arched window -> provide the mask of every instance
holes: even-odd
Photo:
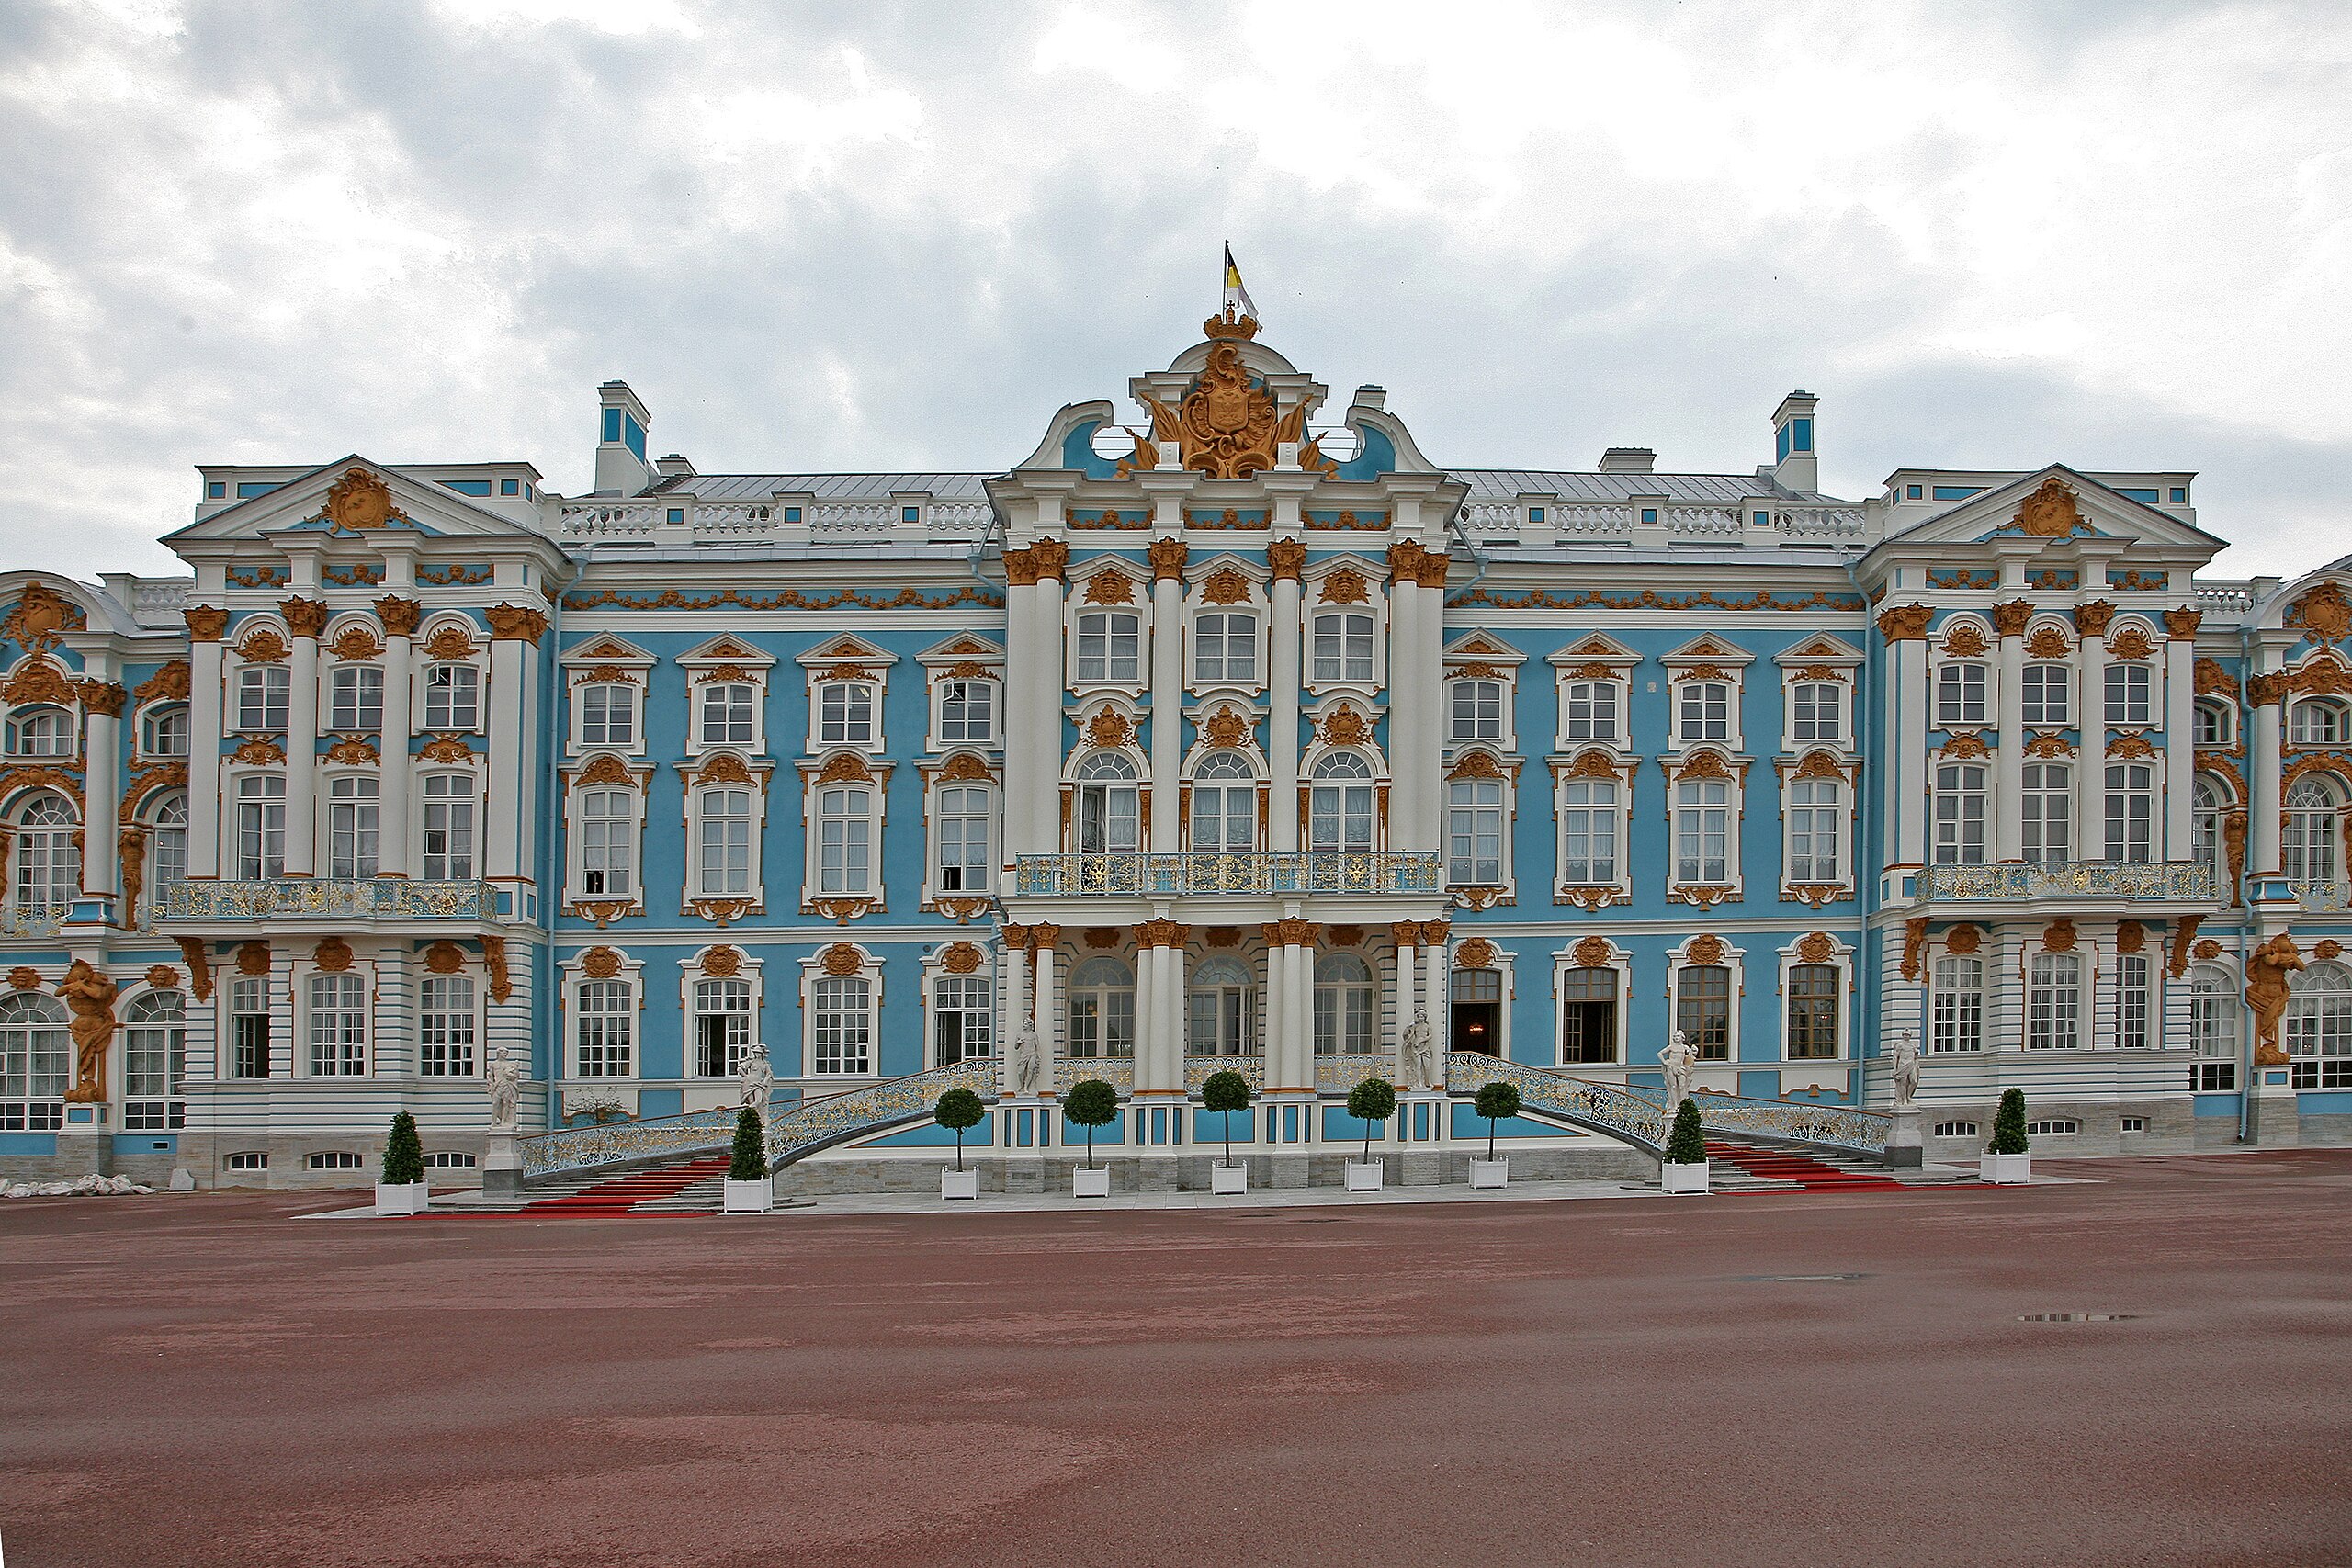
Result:
[[[985,974],[962,975],[942,973],[933,978],[932,1018],[934,1050],[933,1066],[948,1066],[967,1059],[988,1058],[992,1055],[993,1002],[991,983]]]
[[[1609,780],[1575,779],[1561,786],[1562,880],[1567,886],[1609,885],[1618,880],[1619,807],[1617,784]]]
[[[581,797],[582,863],[582,893],[587,897],[632,899],[635,896],[634,864],[637,832],[636,820],[637,796],[634,790],[599,787],[583,791]]]
[[[160,907],[168,905],[173,889],[185,883],[188,877],[187,825],[187,807],[186,795],[175,792],[165,796],[154,809],[149,849],[148,894],[151,904]]]
[[[2233,719],[2231,708],[2223,702],[2211,698],[2198,700],[2195,705],[2194,743],[2200,747],[2224,747],[2233,743]]]
[[[2022,859],[2030,863],[2063,863],[2070,858],[2072,802],[2070,765],[2052,762],[2028,762],[2021,770]]]
[[[2045,728],[2067,728],[2073,723],[2071,708],[2072,671],[2070,665],[2057,661],[2033,661],[2023,666],[2021,683],[2022,717],[2026,725]]]
[[[60,795],[45,791],[33,795],[18,809],[12,856],[15,871],[15,897],[17,911],[24,915],[62,917],[68,912],[80,888],[80,858],[75,840],[76,818],[69,802]]]
[[[286,781],[282,774],[246,774],[237,780],[236,877],[246,880],[274,878],[283,875],[286,798]]]
[[[480,728],[479,708],[480,671],[470,663],[439,662],[426,666],[424,691],[424,726],[427,730],[469,732]]]
[[[2352,1089],[2352,969],[2335,962],[2315,962],[2290,976],[2290,994],[2282,1023],[2282,1043],[2290,1061],[2291,1087],[2298,1089]]]
[[[748,786],[729,784],[702,787],[695,795],[697,826],[695,889],[698,897],[742,896],[752,891],[752,792]],[[866,891],[864,789],[827,789],[820,792],[820,821],[822,855],[820,891],[856,893]],[[854,816],[840,807],[834,796],[858,795]]]
[[[1728,682],[1713,681],[1689,681],[1677,685],[1678,735],[1682,742],[1726,741],[1729,738],[1731,687]]]
[[[1140,680],[1141,660],[1140,615],[1125,612],[1087,612],[1077,616],[1077,679],[1080,682],[1136,682]]]
[[[1134,975],[1121,960],[1109,957],[1095,957],[1078,965],[1071,977],[1069,1010],[1069,1055],[1074,1058],[1125,1058],[1134,1055],[1136,1001]]]
[[[1799,964],[1788,969],[1785,983],[1786,1016],[1785,1049],[1790,1059],[1834,1059],[1839,1055],[1839,968],[1829,964]]]
[[[1928,1049],[1933,1055],[1977,1052],[1984,1048],[1984,965],[1981,958],[1947,954],[1935,959],[1930,976]]]
[[[374,879],[379,874],[379,781],[374,775],[351,773],[333,776],[329,784],[330,876],[336,879]]]
[[[1943,764],[1936,772],[1933,856],[1936,864],[1983,864],[1985,858],[1986,768],[1973,764]]]
[[[477,1053],[476,987],[472,977],[461,975],[426,975],[419,987],[419,1073],[426,1077],[473,1077],[476,1071]]]
[[[1079,771],[1078,852],[1085,853],[1134,853],[1139,849],[1139,795],[1134,766],[1119,753],[1102,752],[1087,759]]]
[[[991,790],[984,784],[956,784],[939,789],[934,805],[938,850],[938,890],[943,893],[987,892],[991,885],[993,866],[990,846]]]
[[[2192,811],[2192,857],[2211,868],[2216,888],[2227,889],[2229,874],[2222,827],[2228,802],[2221,786],[2209,777],[2199,776],[2194,783]]]
[[[2192,1066],[2191,1089],[2201,1091],[2233,1091],[2236,1089],[2239,1055],[2238,1022],[2243,1003],[2233,976],[2227,969],[2211,964],[2194,966],[2190,974],[2192,1037],[2197,1058]]]
[[[2300,746],[2334,746],[2343,744],[2352,731],[2347,728],[2344,705],[2323,697],[2307,697],[2297,702],[2291,711],[2290,743]]]
[[[55,1132],[62,1126],[62,1097],[72,1083],[73,1055],[63,1004],[40,992],[17,991],[0,997],[0,1132]]]
[[[290,694],[290,674],[285,664],[249,665],[239,670],[237,682],[237,728],[252,732],[277,732],[288,728]]]
[[[1187,1051],[1195,1055],[1244,1055],[1254,1048],[1256,1019],[1255,988],[1250,972],[1238,961],[1230,957],[1216,957],[1200,964],[1189,976],[1187,988]]]
[[[1310,797],[1310,849],[1318,852],[1366,851],[1373,847],[1374,824],[1373,771],[1363,760],[1351,753],[1336,752],[1325,756],[1315,765]]]
[[[1474,778],[1453,781],[1448,786],[1447,861],[1449,885],[1456,886],[1493,887],[1502,884],[1503,784],[1499,779]]]
[[[1499,742],[1503,735],[1503,683],[1498,680],[1463,679],[1452,682],[1451,739],[1458,742],[1489,741]]]
[[[1319,682],[1348,681],[1369,682],[1374,678],[1374,619],[1369,614],[1329,613],[1317,615],[1314,620],[1313,681]]]
[[[6,739],[7,755],[17,757],[40,758],[70,756],[74,751],[71,715],[60,708],[43,705],[20,708],[11,713],[6,722]]]
[[[472,880],[476,874],[476,810],[474,776],[469,773],[431,773],[423,782],[424,863],[423,875],[425,880]]]
[[[1730,971],[1727,966],[1692,964],[1676,970],[1676,1024],[1702,1061],[1729,1060],[1731,1005]]]
[[[1316,964],[1313,1005],[1314,1049],[1320,1055],[1366,1055],[1375,1053],[1376,1000],[1372,972],[1362,957],[1340,953],[1320,955]]]
[[[1218,751],[1203,758],[1194,771],[1191,799],[1191,849],[1197,853],[1245,854],[1255,850],[1258,792],[1253,771],[1247,758],[1233,751]]]
[[[871,983],[863,976],[828,976],[816,980],[811,987],[811,1026],[816,1073],[864,1076],[873,1071],[873,1013]]]
[[[1677,882],[1707,886],[1728,882],[1731,785],[1724,780],[1707,778],[1683,781],[1676,785],[1675,827],[1675,874]]]
[[[1566,687],[1565,703],[1566,739],[1615,741],[1619,735],[1617,682],[1609,681],[1576,682]]]
[[[189,751],[189,712],[185,706],[172,705],[151,710],[143,716],[141,735],[141,750],[144,755],[156,758],[186,757]]]
[[[1936,716],[1938,728],[1948,730],[1981,728],[1987,721],[1987,668],[1981,661],[1954,661],[1942,664],[1938,671]]]
[[[1200,615],[1195,621],[1194,655],[1194,682],[1199,684],[1220,682],[1253,683],[1256,680],[1257,617],[1250,613],[1215,612]]]
[[[2152,857],[2153,769],[2148,763],[2109,763],[2105,770],[2105,858],[2110,862],[2145,863]]]
[[[2338,795],[2332,782],[2322,776],[2307,775],[2290,785],[2285,795],[2281,846],[2282,872],[2290,882],[2323,883],[2336,879],[2339,862],[2337,848]]]
[[[184,998],[177,990],[154,990],[135,997],[123,1010],[123,1130],[128,1131],[171,1131],[184,1126],[184,1106],[180,1099],[184,1065]]]
[[[2082,985],[2082,959],[2075,953],[2041,952],[2030,955],[2028,965],[2027,1023],[2026,1048],[2032,1050],[2074,1050],[2081,1045]]]

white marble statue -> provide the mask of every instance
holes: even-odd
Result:
[[[492,1131],[511,1131],[516,1126],[519,1090],[524,1076],[524,1067],[514,1057],[509,1048],[502,1043],[493,1052],[485,1068],[484,1087],[490,1101],[490,1125]]]
[[[1678,1110],[1681,1102],[1690,1096],[1698,1057],[1696,1052],[1689,1043],[1684,1031],[1675,1030],[1668,1045],[1660,1050],[1657,1056],[1664,1077],[1669,1114]]]
[[[1043,1069],[1043,1047],[1034,1018],[1023,1017],[1013,1039],[1011,1063],[1012,1092],[1018,1096],[1033,1096],[1039,1093]]]
[[[739,1104],[752,1110],[764,1126],[768,1119],[775,1076],[764,1046],[755,1044],[745,1055],[739,1066]]]
[[[1413,1021],[1404,1034],[1405,1068],[1409,1079],[1409,1088],[1433,1087],[1437,1080],[1433,1030],[1424,1011],[1417,1009]]]
[[[1913,1105],[1920,1079],[1922,1064],[1913,1033],[1910,1030],[1901,1030],[1894,1033],[1887,1052],[1895,1109],[1907,1109]]]

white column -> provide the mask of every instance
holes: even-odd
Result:
[[[2248,875],[2277,874],[2281,867],[2281,806],[2282,694],[2276,690],[2269,665],[2274,661],[2271,651],[2264,649],[2257,662],[2264,668],[2248,682],[2252,708],[2252,735],[2247,764],[2249,820]]]
[[[1066,1050],[1061,1024],[1062,1001],[1056,947],[1062,932],[1057,925],[1042,924],[1030,928],[1035,941],[1035,997],[1034,1012],[1046,1065],[1042,1089],[1050,1093],[1055,1082],[1053,1064]]]
[[[2085,606],[2077,608],[2076,616],[2080,635],[2078,664],[2082,698],[2080,718],[2081,753],[2075,779],[2075,831],[2071,857],[2078,862],[2106,859],[2105,773],[2108,741],[2104,676],[2107,666],[2104,617],[2084,615]]]
[[[110,671],[81,682],[85,718],[85,809],[82,872],[83,893],[112,900],[116,890],[118,868],[117,813],[115,807],[119,791],[120,712],[128,694],[106,676]],[[124,925],[133,924],[136,913],[127,907],[119,908],[116,920]]]
[[[1045,852],[1049,846],[1035,841],[1036,817],[1033,804],[1039,791],[1050,786],[1038,773],[1044,716],[1032,711],[1035,688],[1035,590],[1034,584],[1009,582],[1007,590],[1006,676],[1003,701],[1005,799],[1001,814],[1004,863],[1010,868],[1020,855]]]
[[[1026,928],[1009,923],[1002,928],[998,969],[1001,977],[1000,1019],[997,1048],[1000,1094],[1011,1094],[1014,1089],[1010,1075],[1013,1043],[1029,1014],[1029,956],[1025,947]]]
[[[1295,570],[1275,577],[1271,594],[1269,677],[1269,725],[1267,743],[1271,786],[1267,850],[1277,852],[1295,852],[1302,848],[1298,813],[1300,687],[1302,624],[1301,581]]]
[[[322,829],[317,809],[317,740],[319,728],[318,632],[324,618],[324,606],[312,602],[288,600],[284,607],[293,635],[288,661],[289,694],[288,732],[285,738],[287,791],[284,871],[289,878],[315,875],[318,840]]]
[[[1443,545],[1424,556],[1417,621],[1418,652],[1402,688],[1412,693],[1420,716],[1417,751],[1404,759],[1406,769],[1414,774],[1417,807],[1416,837],[1408,848],[1432,852],[1443,849],[1443,789],[1441,783],[1442,739],[1444,728],[1442,664],[1445,554]],[[1390,757],[1392,773],[1396,772],[1396,759]]]
[[[1387,847],[1395,852],[1420,848],[1413,834],[1419,820],[1420,756],[1436,739],[1422,710],[1417,672],[1423,594],[1396,553],[1391,552],[1390,615],[1387,669],[1387,753],[1391,784]]]
[[[1390,1046],[1395,1081],[1405,1082],[1407,1072],[1405,1036],[1410,1027],[1419,993],[1418,922],[1397,922],[1391,928],[1396,949],[1391,986],[1391,1006],[1393,1016],[1390,1032]]]
[[[2199,617],[2197,611],[2180,611],[2165,615],[2168,633],[2165,657],[2165,772],[2164,780],[2165,837],[2160,858],[2170,861],[2191,860],[2194,787],[2194,681],[2195,637]]]
[[[220,746],[223,734],[222,648],[217,629],[209,637],[195,636],[191,643],[189,784],[187,822],[188,867],[191,877],[217,877],[223,872],[220,826]],[[203,617],[224,613],[199,609],[189,612],[192,632],[203,628]]]
[[[1927,860],[1928,689],[1924,636],[1927,613],[1919,607],[1887,612],[1880,620],[1893,670],[1887,692],[1896,764],[1888,772],[1894,790],[1887,817],[1894,830],[1888,856],[1890,863],[1917,865]]]
[[[1060,850],[1060,780],[1064,723],[1064,586],[1057,567],[1055,575],[1040,576],[1033,593],[1034,660],[1029,714],[1023,719],[1034,737],[1037,770],[1033,799],[1031,840],[1040,853]],[[1049,541],[1035,547],[1045,549]]]
[[[1167,1088],[1181,1092],[1186,1088],[1185,1063],[1188,1043],[1186,1032],[1187,943],[1191,932],[1188,928],[1163,951],[1163,995],[1167,1016]]]
[[[2022,713],[2023,629],[2029,608],[2024,603],[1995,606],[1994,615],[1999,631],[1997,673],[1998,740],[1994,774],[1995,784],[1993,858],[1998,862],[2016,862],[2022,858],[2022,777],[2026,735]]]
[[[533,746],[530,697],[538,652],[536,638],[526,634],[543,629],[543,622],[535,626],[526,618],[494,632],[490,650],[487,774],[483,784],[485,827],[481,868],[486,879],[511,883],[524,881],[526,810],[526,791]]]
[[[1269,1092],[1299,1088],[1290,1075],[1289,1027],[1291,982],[1291,948],[1282,945],[1272,923],[1265,928],[1267,973],[1265,1005],[1265,1032],[1261,1043],[1265,1088]]]
[[[1150,760],[1154,805],[1147,847],[1153,852],[1172,853],[1179,848],[1179,779],[1181,765],[1183,620],[1182,544],[1172,538],[1155,542],[1150,693]],[[1171,569],[1157,558],[1163,554],[1173,558]]]
[[[1451,1039],[1447,975],[1449,923],[1442,920],[1422,922],[1423,1009],[1431,1023],[1433,1043],[1441,1057],[1451,1049]]]
[[[1315,953],[1312,938],[1302,934],[1299,940],[1285,943],[1289,978],[1287,1003],[1287,1029],[1291,1087],[1312,1090],[1316,1086],[1316,1067],[1313,1032],[1313,971]]]
[[[420,871],[419,848],[410,826],[413,768],[410,753],[413,682],[413,636],[422,611],[415,602],[389,597],[376,602],[387,634],[382,658],[383,682],[382,731],[379,737],[379,875],[413,877]]]

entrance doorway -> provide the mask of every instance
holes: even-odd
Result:
[[[1489,968],[1454,970],[1450,979],[1451,1048],[1457,1052],[1472,1052],[1498,1056],[1501,1053],[1501,1013],[1502,984],[1500,971]]]

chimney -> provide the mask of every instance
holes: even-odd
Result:
[[[614,380],[600,385],[600,423],[595,461],[595,491],[630,498],[644,492],[653,481],[654,472],[646,460],[649,412],[625,381]]]
[[[671,454],[658,459],[655,466],[658,472],[664,479],[695,477],[697,471],[690,460],[679,454]]]
[[[1776,484],[1789,491],[1812,491],[1818,490],[1818,467],[1815,437],[1815,412],[1818,400],[1807,391],[1796,390],[1784,397],[1773,414],[1776,458],[1771,476]]]
[[[1655,455],[1653,449],[1613,446],[1606,449],[1600,459],[1599,471],[1605,473],[1649,473],[1654,471]]]

